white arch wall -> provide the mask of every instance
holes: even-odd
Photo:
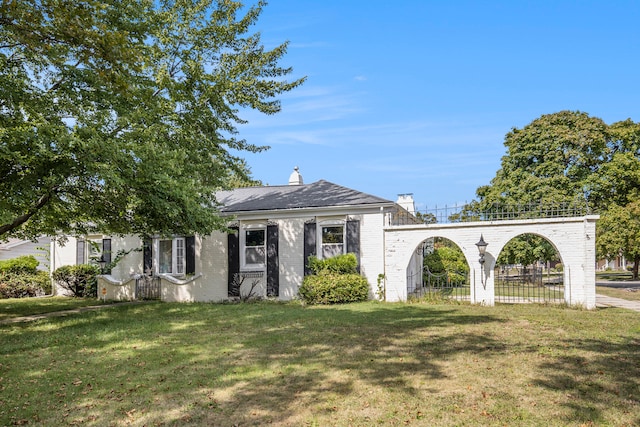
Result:
[[[595,265],[596,261],[595,244],[596,221],[600,216],[593,215],[583,217],[485,222],[397,226],[385,227],[385,253],[386,301],[405,301],[407,297],[407,269],[415,249],[426,239],[432,237],[444,237],[456,243],[464,254],[470,267],[471,289],[471,302],[480,304],[495,305],[493,272],[497,257],[502,249],[512,238],[525,233],[537,234],[549,240],[559,252],[564,268],[565,298],[569,304],[582,306],[591,309],[595,308]],[[482,233],[488,245],[483,269],[478,261],[479,256],[476,245]]]

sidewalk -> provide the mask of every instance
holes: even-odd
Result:
[[[599,294],[596,294],[596,307],[601,308],[612,307],[623,308],[640,312],[640,301],[631,301],[623,299],[612,297],[607,296]]]

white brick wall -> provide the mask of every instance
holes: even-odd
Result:
[[[537,234],[549,240],[558,249],[564,268],[565,298],[569,304],[595,308],[595,224],[598,216],[587,217],[514,221],[465,223],[388,227],[385,233],[385,271],[387,278],[387,301],[404,301],[407,297],[406,275],[413,252],[425,239],[432,237],[443,237],[451,240],[459,246],[464,254],[470,267],[472,302],[488,305],[494,305],[494,283],[493,270],[497,256],[506,244],[514,237],[527,233]],[[485,257],[485,267],[482,272],[478,259],[478,251],[475,245],[479,240],[481,233],[489,244]],[[485,276],[481,281],[481,275]]]

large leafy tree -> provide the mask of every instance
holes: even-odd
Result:
[[[597,173],[607,154],[607,144],[610,139],[608,126],[601,120],[580,112],[563,111],[553,114],[543,115],[521,129],[514,128],[506,135],[504,143],[507,150],[501,161],[501,167],[497,172],[490,185],[477,188],[479,208],[484,209],[495,203],[506,204],[517,204],[532,203],[555,204],[561,202],[573,202],[580,198],[584,199],[584,188],[592,174]]]
[[[640,200],[636,200],[624,206],[612,205],[602,217],[598,223],[596,245],[598,253],[607,258],[611,258],[620,255],[634,262],[633,271],[633,281],[638,279],[638,270],[640,262]]]
[[[633,245],[640,241],[640,218],[636,213],[636,204],[640,198],[640,125],[629,119],[608,125],[601,120],[581,112],[562,111],[554,114],[543,115],[521,129],[514,129],[505,136],[506,153],[497,172],[490,185],[481,187],[477,191],[478,199],[469,205],[463,214],[469,217],[480,216],[482,212],[489,211],[493,204],[514,205],[529,203],[552,206],[561,203],[586,204],[602,216],[598,228],[598,249],[601,256],[614,256],[621,252],[638,264]],[[530,253],[546,251],[544,246],[518,238],[513,241],[513,247],[521,250],[510,250],[504,255],[514,259],[515,252]]]
[[[0,239],[11,236],[34,237],[41,234],[84,233],[94,228],[112,234],[208,233],[222,224],[216,212],[215,190],[248,180],[248,169],[237,153],[247,150],[255,153],[265,148],[238,138],[237,125],[244,123],[240,115],[243,109],[254,109],[270,115],[281,110],[277,96],[298,86],[304,79],[286,80],[292,69],[279,66],[288,44],[265,50],[258,33],[250,33],[265,3],[246,8],[239,2],[227,0],[7,0],[0,3]]]

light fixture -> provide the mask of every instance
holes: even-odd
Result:
[[[489,245],[485,242],[483,238],[483,237],[482,233],[481,236],[480,241],[475,245],[478,247],[479,255],[480,255],[479,262],[482,266],[484,264],[485,260],[486,247]]]
[[[106,260],[104,259],[104,255],[101,255],[100,260],[99,258],[98,263],[100,267],[100,273],[103,274],[104,274],[106,264],[107,264]]]

